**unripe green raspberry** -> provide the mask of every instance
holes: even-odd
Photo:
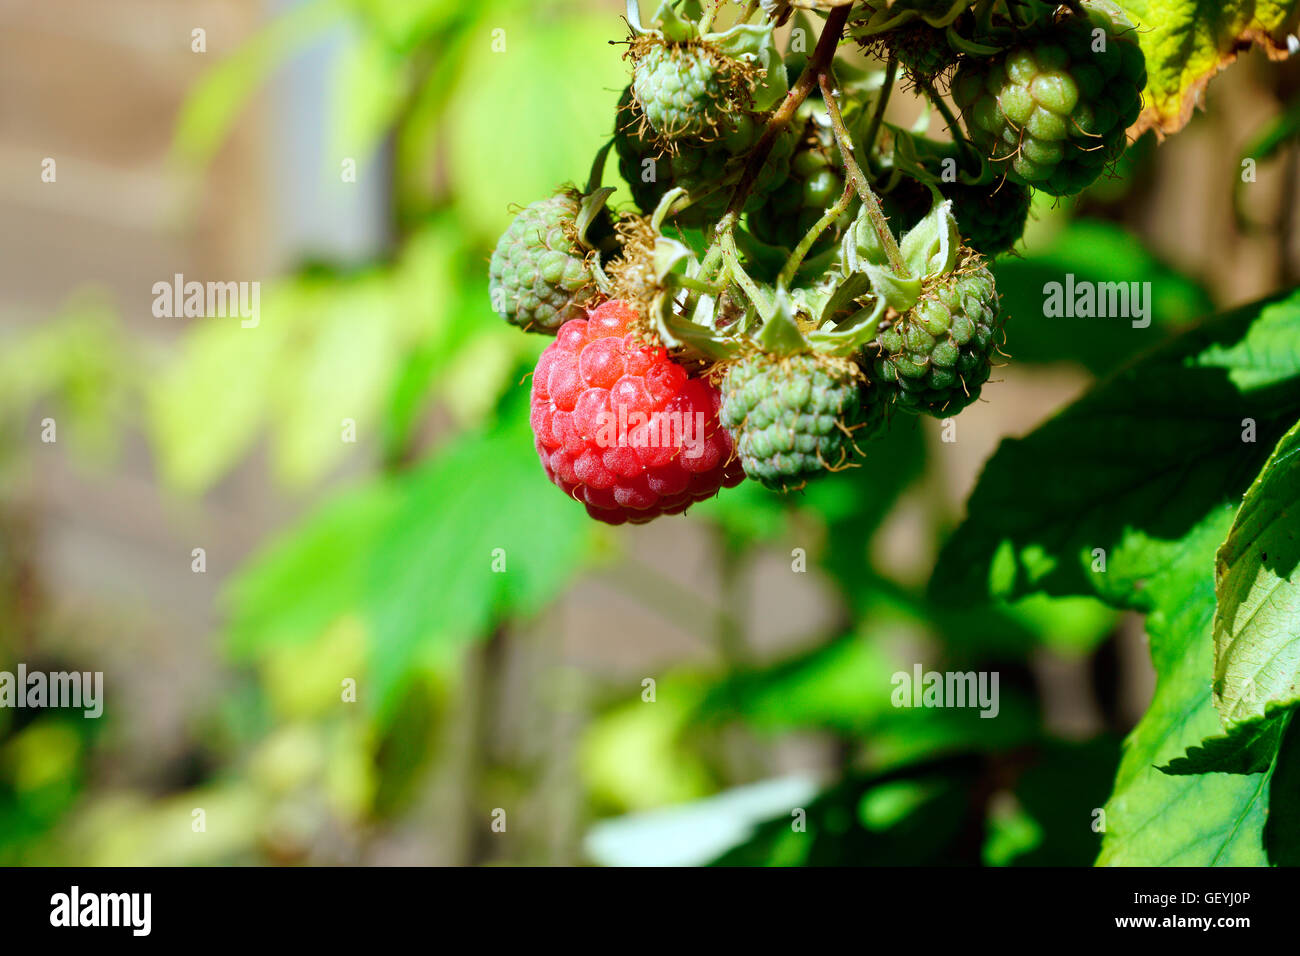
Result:
[[[953,202],[953,213],[965,243],[989,259],[1010,250],[1023,235],[1031,204],[1031,190],[1025,186],[1006,180],[1000,183],[974,185],[959,183],[942,186],[941,193]]]
[[[929,84],[957,64],[959,54],[949,42],[945,26],[936,27],[921,17],[926,16],[943,23],[952,8],[952,0],[873,0],[859,7],[858,17],[867,21],[883,17],[895,25],[885,33],[872,35],[864,41],[864,47],[884,59],[895,56],[904,75],[916,84]],[[964,11],[951,25],[961,33],[973,26],[972,17]],[[910,11],[923,16],[906,17]]]
[[[718,55],[702,45],[669,44],[647,41],[634,47],[633,94],[651,128],[664,140],[710,136],[725,113],[728,93]]]
[[[749,213],[747,221],[750,231],[765,244],[792,248],[843,194],[844,181],[835,161],[833,147],[826,137],[821,136],[815,123],[808,122],[808,132],[798,146],[790,163],[789,177],[763,203]],[[838,240],[837,231],[847,227],[852,220],[852,212],[846,209],[840,220],[822,234],[811,249],[813,253]]]
[[[990,259],[1010,250],[1023,235],[1031,205],[1032,191],[1027,187],[1003,178],[1000,182],[977,184],[940,182],[936,184],[942,196],[953,203],[952,211],[966,245]],[[916,180],[901,178],[892,191],[881,197],[882,207],[893,228],[904,233],[917,224],[931,208],[933,199],[930,189]]]
[[[874,344],[874,388],[890,390],[902,410],[942,417],[954,414],[977,399],[990,374],[993,354],[999,344],[997,326],[998,300],[994,279],[978,254],[966,249],[955,270],[926,279],[920,299],[910,310],[882,326]]]
[[[584,251],[577,241],[576,219],[579,212],[580,196],[575,190],[564,190],[549,198],[533,203],[519,213],[498,241],[489,264],[489,287],[494,309],[508,322],[528,331],[553,332],[567,320],[585,316],[584,308],[598,293],[589,275]]]
[[[723,397],[719,418],[731,434],[745,474],[772,489],[783,491],[798,488],[809,480],[848,463],[854,452],[853,433],[862,420],[862,405],[859,393],[860,373],[854,363],[805,353],[782,357],[757,352],[728,365],[722,387]]]
[[[615,146],[620,170],[640,211],[651,214],[666,191],[679,186],[688,190],[693,203],[672,218],[682,226],[699,226],[718,220],[725,212],[733,188],[743,172],[745,156],[762,135],[763,126],[753,115],[742,112],[727,116],[715,140],[679,141],[672,151],[663,150],[647,135],[644,118],[627,90],[621,100],[615,132]],[[798,139],[794,130],[787,128],[777,137],[748,197],[745,210],[753,210],[765,202],[768,195],[785,181],[790,171],[790,159]]]
[[[1139,114],[1146,75],[1144,59],[1132,25],[1118,8],[1104,0],[1085,2],[1083,16],[1071,15],[1029,31],[1018,44],[992,59],[966,58],[954,77],[952,91],[972,141],[997,163],[1006,165],[1009,177],[1057,196],[1075,194],[1095,180],[1106,166],[1121,155],[1126,145],[1126,130]]]

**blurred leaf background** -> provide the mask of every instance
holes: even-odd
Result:
[[[619,2],[304,0],[267,17],[252,13],[238,42],[211,30],[214,46],[157,140],[149,169],[185,184],[179,209],[203,205],[203,183],[267,136],[249,125],[268,84],[322,47],[330,51],[321,122],[302,151],[261,160],[348,191],[341,164],[355,160],[358,179],[379,183],[380,244],[363,256],[334,256],[302,241],[283,266],[212,278],[262,281],[261,322],[251,330],[230,319],[138,321],[144,290],[183,266],[150,273],[127,303],[89,279],[68,290],[55,311],[6,307],[0,363],[0,668],[104,670],[109,702],[98,722],[67,712],[0,709],[0,863],[358,863],[1091,864],[1101,844],[1092,822],[1115,782],[1120,741],[1150,701],[1152,678],[1140,620],[1087,597],[1030,597],[967,611],[925,583],[980,466],[1003,435],[1024,433],[1125,361],[1207,314],[1295,280],[1295,188],[1294,69],[1249,60],[1210,90],[1208,114],[1159,150],[1149,134],[1130,153],[1118,178],[1075,200],[1039,204],[1022,254],[997,264],[1012,361],[947,443],[936,423],[900,422],[867,465],[785,501],[751,485],[643,530],[596,527],[541,475],[528,431],[524,380],[545,341],[506,328],[489,310],[485,260],[514,209],[585,173],[609,133],[625,75]],[[245,553],[208,553],[216,594],[180,590],[211,659],[196,685],[170,686],[166,668],[192,651],[166,629],[145,643],[153,608],[137,601],[80,593],[60,576],[47,529],[61,499],[126,472],[150,490],[113,508],[143,501],[173,535],[150,543],[184,576],[215,500],[260,516]],[[1042,286],[1063,276],[1153,283],[1155,320],[1149,330],[1097,319],[1041,320]],[[892,707],[890,676],[913,667],[1000,672],[1001,713]],[[141,754],[140,701],[180,693],[167,749]],[[1222,143],[1260,144],[1260,182],[1243,189]],[[111,570],[119,544],[85,536],[81,560]],[[1172,209],[1170,194],[1209,181],[1203,210]],[[44,419],[57,421],[57,445],[40,442]],[[167,39],[185,57],[189,27]],[[180,212],[167,229],[195,228]]]

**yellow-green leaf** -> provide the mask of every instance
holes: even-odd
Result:
[[[1120,4],[1137,27],[1139,43],[1146,57],[1148,81],[1144,96],[1144,108],[1132,131],[1134,135],[1153,129],[1162,135],[1177,132],[1186,124],[1212,76],[1234,61],[1239,53],[1258,43],[1271,57],[1281,59],[1287,55],[1286,33],[1296,28],[1300,0],[1121,0]]]

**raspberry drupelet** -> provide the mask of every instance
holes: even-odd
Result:
[[[532,380],[531,421],[536,447],[548,477],[569,496],[583,503],[592,517],[610,524],[643,523],[661,515],[682,513],[691,503],[711,497],[722,487],[733,487],[743,479],[743,471],[734,456],[731,438],[718,422],[720,390],[703,379],[693,378],[660,347],[644,345],[631,329],[637,311],[627,302],[614,299],[588,311],[588,318],[566,321],[539,359]]]

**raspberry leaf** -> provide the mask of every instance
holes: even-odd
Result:
[[[1300,3],[1295,0],[1218,0],[1212,4],[1196,0],[1122,0],[1122,7],[1137,26],[1137,38],[1146,57],[1148,77],[1144,108],[1132,131],[1135,136],[1153,128],[1162,134],[1174,133],[1185,126],[1211,78],[1253,45],[1260,45],[1272,59],[1283,59],[1287,56],[1286,30],[1295,28]]]
[[[1233,503],[1263,462],[1257,444],[1243,442],[1243,420],[1252,419],[1267,449],[1300,415],[1300,292],[1246,308],[1192,332],[1124,371],[1023,439],[1005,441],[990,461],[968,505],[969,517],[945,546],[931,583],[933,594],[952,603],[990,595],[1007,599],[1041,590],[1054,595],[1095,594],[1115,606],[1145,611],[1157,684],[1151,707],[1128,739],[1107,814],[1101,862],[1113,864],[1262,864],[1265,860],[1263,833],[1270,798],[1268,781],[1234,774],[1168,775],[1156,769],[1224,731],[1210,694],[1215,606],[1214,555],[1232,525]],[[1037,475],[1028,487],[1018,476]]]
[[[1217,609],[1214,622],[1215,658],[1214,701],[1227,727],[1254,723],[1276,708],[1293,708],[1300,703],[1300,541],[1294,531],[1300,506],[1300,423],[1285,435],[1246,494],[1229,533],[1216,558]]]
[[[1242,724],[1231,733],[1207,738],[1200,745],[1189,747],[1185,755],[1174,759],[1158,769],[1167,774],[1186,775],[1216,773],[1253,774],[1267,772],[1273,764],[1290,716],[1283,714]]]

